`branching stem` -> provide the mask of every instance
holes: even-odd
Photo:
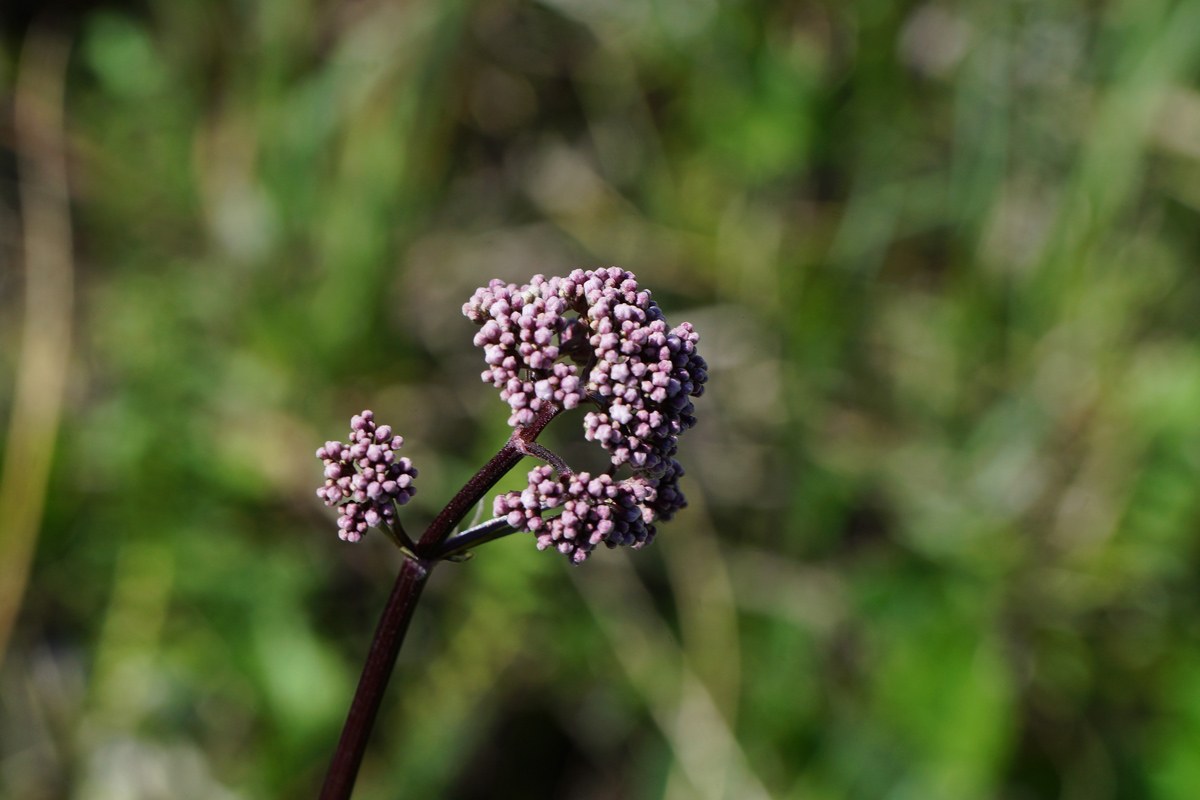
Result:
[[[505,517],[498,517],[462,532],[446,540],[438,554],[438,559],[442,560],[462,553],[469,549],[514,533],[518,530],[509,525]]]
[[[543,452],[559,459],[536,442],[536,438],[560,410],[547,402],[530,425],[516,429],[501,450],[470,479],[433,520],[413,549],[417,558],[406,558],[376,630],[362,675],[320,796],[321,800],[349,800],[371,730],[406,632],[429,574],[438,561],[447,556],[506,534],[498,525],[495,530],[480,525],[458,536],[450,548],[445,547],[450,534],[475,505],[527,454],[545,458]],[[473,531],[477,535],[464,541]]]

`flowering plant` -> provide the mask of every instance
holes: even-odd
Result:
[[[698,336],[689,323],[669,328],[659,307],[629,272],[614,268],[593,271],[575,270],[565,278],[536,276],[524,287],[493,280],[463,305],[463,313],[480,328],[473,341],[483,349],[487,367],[480,377],[497,388],[511,410],[512,435],[498,453],[455,495],[416,542],[407,535],[395,510],[414,495],[417,472],[410,460],[397,455],[404,441],[386,425],[378,426],[369,410],[353,418],[348,443],[329,441],[315,453],[325,466],[325,483],[316,493],[328,505],[339,508],[339,536],[357,542],[370,527],[381,528],[407,555],[381,620],[322,793],[323,800],[349,797],[373,721],[404,635],[429,572],[439,561],[458,557],[472,547],[521,530],[534,533],[538,549],[554,548],[579,565],[600,545],[641,547],[653,540],[658,522],[668,521],[687,504],[678,484],[684,470],[676,459],[678,436],[695,424],[693,398],[703,394],[707,366],[696,350]],[[536,439],[559,412],[585,405],[584,436],[605,448],[611,463],[603,474],[577,473]],[[492,520],[452,536],[453,528],[526,455],[545,462],[528,472],[526,489],[497,496]]]

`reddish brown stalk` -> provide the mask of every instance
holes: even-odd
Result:
[[[361,678],[320,796],[324,800],[349,798],[376,716],[404,637],[429,574],[429,566],[415,559],[405,559],[372,641]]]
[[[435,553],[452,531],[498,481],[520,461],[528,448],[560,409],[548,403],[543,405],[535,420],[529,425],[515,430],[506,444],[452,499],[433,521],[419,540],[417,554],[427,558]]]

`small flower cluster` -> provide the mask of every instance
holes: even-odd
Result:
[[[585,472],[555,478],[553,468],[546,464],[529,471],[527,489],[498,496],[494,504],[494,516],[506,518],[511,527],[536,533],[538,550],[553,547],[577,564],[585,560],[600,543],[612,548],[627,544],[637,549],[652,541],[656,533],[655,523],[668,521],[687,504],[677,482],[685,472],[678,461],[672,460],[670,468],[660,477],[650,478],[637,475],[618,482],[609,473],[593,477]],[[559,515],[547,518],[543,515],[559,507],[563,510]]]
[[[628,545],[638,548],[653,540],[655,533],[653,504],[656,497],[654,482],[644,478],[634,477],[618,482],[605,473],[594,478],[586,472],[555,479],[552,466],[544,465],[529,472],[529,487],[521,493],[513,492],[496,498],[494,510],[496,516],[505,516],[509,525],[519,530],[527,530],[536,534],[538,548],[543,550],[552,547],[569,556],[573,563],[580,563],[602,542],[609,546]],[[542,514],[560,507],[561,513],[548,519]]]
[[[349,443],[330,441],[316,451],[316,457],[324,463],[325,484],[315,492],[328,506],[340,508],[338,523],[340,539],[358,542],[368,528],[384,523],[392,524],[396,516],[393,503],[404,506],[416,491],[412,481],[418,474],[409,458],[396,456],[403,443],[402,436],[393,435],[389,425],[376,426],[373,413],[367,410],[352,418]]]
[[[513,410],[510,425],[529,424],[544,402],[569,410],[586,399],[597,405],[584,418],[585,438],[600,442],[610,455],[613,470],[628,463],[635,475],[619,482],[609,475],[561,475],[555,480],[548,465],[529,472],[527,489],[497,498],[496,515],[508,517],[511,525],[537,533],[539,549],[554,546],[579,564],[599,544],[640,546],[654,537],[654,521],[666,520],[687,503],[677,485],[683,469],[675,459],[678,436],[695,424],[693,398],[703,394],[707,365],[695,350],[699,338],[690,324],[669,328],[658,306],[630,273],[615,268],[592,271],[575,270],[565,278],[536,276],[522,287],[494,280],[464,304],[464,314],[482,327],[474,342],[484,348],[488,368],[481,377],[498,388]],[[542,512],[562,506],[562,514],[545,520]]]

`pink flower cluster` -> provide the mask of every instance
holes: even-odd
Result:
[[[315,492],[327,505],[339,508],[339,538],[353,542],[359,541],[369,527],[393,523],[395,518],[394,504],[405,505],[416,491],[413,482],[418,473],[409,458],[396,456],[403,444],[403,438],[393,434],[389,425],[376,426],[373,413],[367,410],[352,418],[349,443],[330,441],[316,451],[316,457],[324,463],[325,484]]]
[[[539,550],[553,547],[570,557],[573,563],[580,563],[602,542],[609,546],[628,545],[638,548],[652,540],[655,534],[653,503],[656,497],[656,488],[653,481],[638,476],[617,482],[607,473],[594,477],[585,472],[555,478],[552,466],[542,465],[529,472],[529,487],[522,492],[513,492],[496,498],[494,510],[496,516],[505,516],[509,525],[519,530],[528,530],[536,535]],[[543,514],[560,508],[562,512],[548,518]]]
[[[586,401],[596,406],[584,416],[585,437],[598,442],[610,453],[612,470],[628,464],[634,476],[618,482],[609,473],[594,478],[585,474],[550,477],[549,466],[529,472],[529,489],[497,498],[495,513],[538,535],[539,548],[554,546],[579,563],[599,544],[640,546],[654,537],[654,522],[668,519],[687,502],[677,488],[683,470],[675,459],[678,436],[696,423],[691,398],[702,395],[707,378],[705,361],[696,352],[698,336],[689,323],[670,329],[656,303],[628,271],[614,268],[591,271],[575,270],[565,278],[536,276],[525,287],[496,280],[478,291],[464,307],[464,314],[482,327],[474,342],[484,349],[488,368],[481,377],[496,386],[512,409],[510,425],[527,425],[545,402],[568,410]],[[562,506],[563,512],[551,519],[543,519],[542,512]]]

